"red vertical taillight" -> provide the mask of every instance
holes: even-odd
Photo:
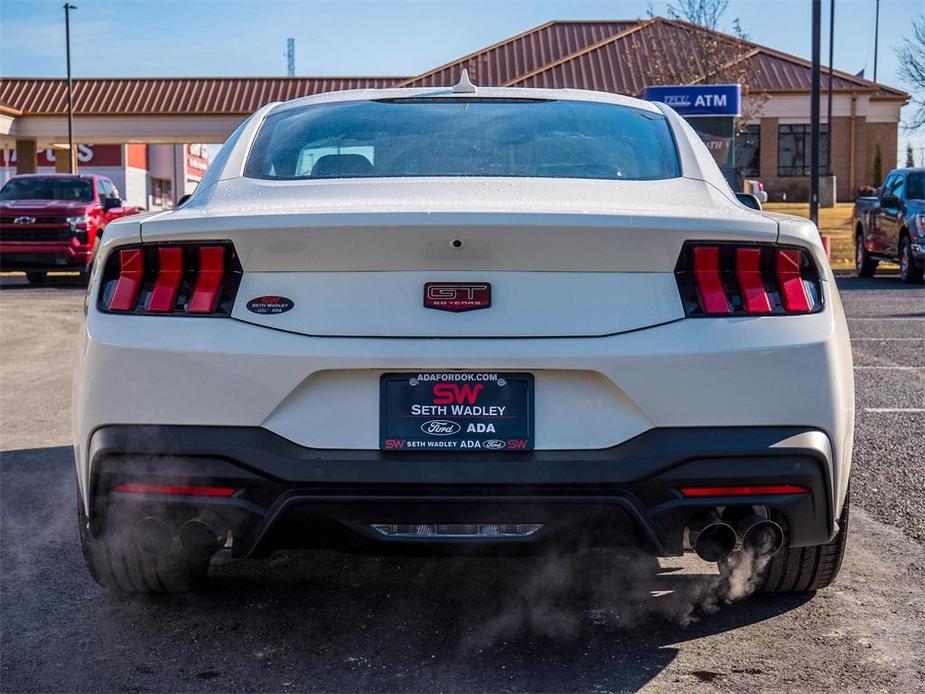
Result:
[[[242,274],[241,264],[231,243],[224,241],[204,242],[175,242],[167,244],[145,244],[121,248],[109,255],[103,268],[98,306],[102,310],[154,315],[230,316]]]
[[[141,288],[144,272],[144,255],[141,248],[132,248],[118,251],[119,267],[117,280],[108,305],[108,309],[114,311],[129,311],[135,308],[135,304]]]
[[[817,266],[808,250],[794,247],[782,247],[769,243],[688,242],[683,247],[675,269],[675,276],[686,316],[732,316],[777,315],[818,312],[823,309],[823,283]]]
[[[704,311],[710,314],[729,314],[731,310],[725,292],[719,266],[719,247],[695,247],[693,251],[694,271],[697,288]]]
[[[158,247],[158,257],[159,263],[157,277],[146,309],[151,312],[168,312],[174,310],[184,269],[183,254],[183,249],[179,247],[165,247]]]
[[[194,289],[188,308],[189,313],[213,313],[217,304],[224,271],[224,248],[220,246],[204,246],[199,248],[199,270]]]
[[[771,313],[771,307],[761,271],[761,248],[736,248],[735,260],[736,274],[745,310],[750,314]]]
[[[776,274],[784,307],[787,312],[808,312],[812,309],[801,274],[801,259],[799,250],[782,250],[777,250],[776,261]]]

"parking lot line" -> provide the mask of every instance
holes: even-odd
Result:
[[[855,370],[921,370],[925,369],[925,366],[898,366],[876,365],[867,365],[863,366],[854,366]]]
[[[864,408],[863,412],[876,413],[925,413],[925,408]]]

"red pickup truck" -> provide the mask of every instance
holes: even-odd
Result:
[[[12,176],[0,190],[0,271],[24,271],[30,283],[42,283],[48,271],[77,271],[86,277],[92,264],[95,247],[106,225],[114,219],[137,213],[137,208],[124,206],[117,190],[110,179],[96,175],[42,174]]]

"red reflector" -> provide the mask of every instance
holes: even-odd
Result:
[[[736,248],[736,274],[742,295],[742,300],[746,311],[751,314],[764,313],[771,313],[771,308],[769,298],[765,288],[760,266],[761,262],[761,248]]]
[[[755,485],[753,486],[728,486],[706,487],[687,487],[681,488],[682,495],[686,497],[742,496],[773,495],[808,493],[809,490],[801,486],[793,485]]]
[[[225,249],[220,246],[204,246],[199,248],[199,254],[200,266],[193,294],[190,300],[188,313],[213,313],[218,303],[224,271],[224,257]]]
[[[175,306],[183,271],[183,250],[178,247],[158,247],[159,269],[156,281],[149,300],[147,310],[153,312],[170,312]]]
[[[141,287],[144,269],[143,251],[139,248],[119,251],[120,265],[119,276],[108,307],[112,311],[128,311],[133,310]]]
[[[705,312],[711,314],[729,314],[731,310],[724,290],[719,268],[719,247],[696,247],[693,249],[694,273],[702,307]]]
[[[800,252],[796,250],[777,250],[776,274],[784,307],[787,312],[807,312],[811,311],[811,305],[804,286],[800,270]]]
[[[143,494],[156,494],[178,496],[230,497],[237,491],[234,487],[226,487],[147,484],[142,483],[125,483],[113,487],[113,491],[119,492]]]

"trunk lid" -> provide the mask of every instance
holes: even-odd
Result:
[[[223,182],[189,207],[143,221],[143,241],[193,240],[232,240],[245,270],[232,316],[240,320],[308,335],[392,337],[547,337],[604,335],[649,327],[684,317],[673,270],[685,239],[775,241],[776,223],[729,200],[706,183],[685,179],[651,182],[503,179],[344,180],[289,183],[234,179]],[[455,313],[424,307],[424,286],[429,283],[491,284],[491,308]],[[263,296],[286,297],[294,306],[282,314],[254,313],[247,304]]]

